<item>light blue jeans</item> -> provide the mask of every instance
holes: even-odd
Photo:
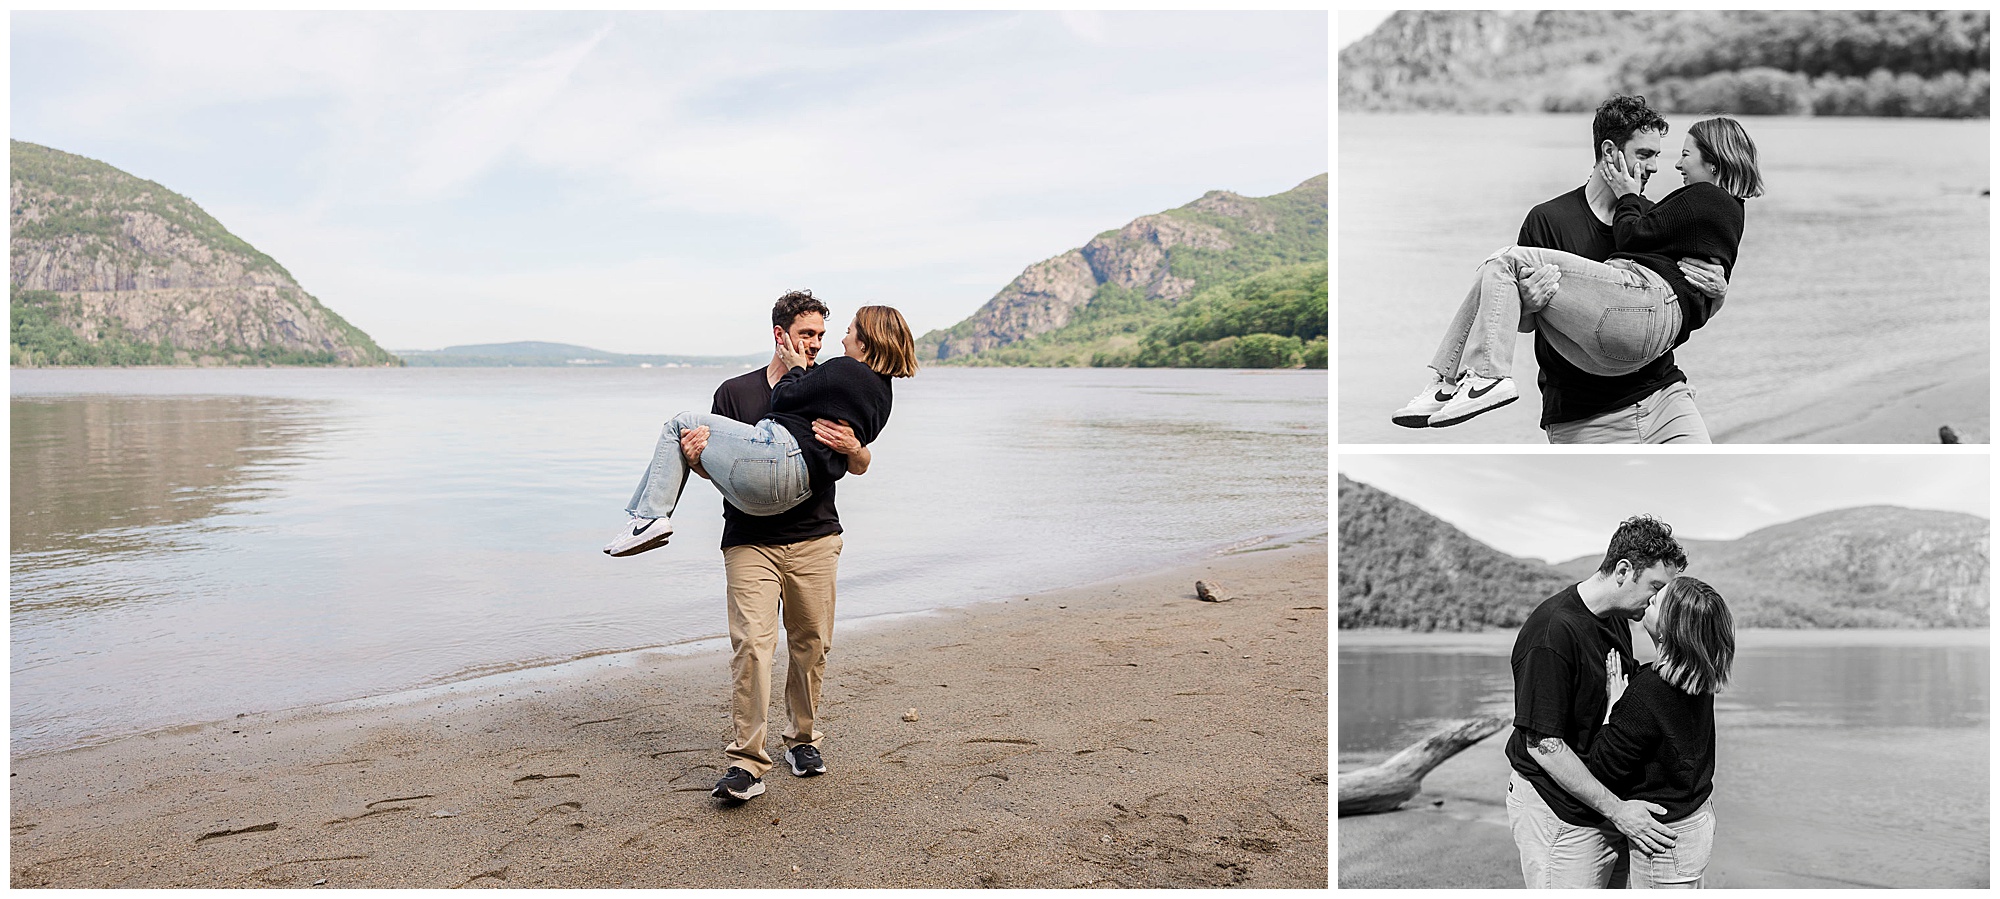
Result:
[[[1511,378],[1516,332],[1540,330],[1557,353],[1586,373],[1608,378],[1635,372],[1671,349],[1683,319],[1673,290],[1659,274],[1629,259],[1597,262],[1563,251],[1516,246],[1498,252],[1481,264],[1474,284],[1460,305],[1430,366],[1449,380],[1466,370],[1484,378]],[[1556,264],[1562,274],[1558,291],[1546,304],[1535,308],[1521,293],[1520,282],[1542,265]]]
[[[706,426],[710,433],[700,460],[703,468],[728,502],[750,515],[773,516],[795,507],[811,496],[808,467],[797,441],[787,429],[773,419],[765,419],[753,426],[719,415],[684,411],[665,424],[652,460],[625,511],[636,518],[671,518],[690,472],[681,452],[679,439],[685,431]]]

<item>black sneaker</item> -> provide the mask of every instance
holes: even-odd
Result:
[[[761,779],[754,777],[747,771],[739,767],[731,766],[712,791],[712,796],[717,798],[734,799],[738,801],[746,801],[765,792],[765,785]]]
[[[816,746],[801,744],[787,749],[786,756],[793,774],[800,777],[810,777],[825,773],[827,769]]]

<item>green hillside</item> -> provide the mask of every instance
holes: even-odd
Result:
[[[929,364],[980,366],[1047,366],[1326,367],[1327,299],[1327,175],[1321,174],[1284,193],[1256,199],[1215,191],[1192,203],[1102,233],[1080,249],[1032,267],[978,313],[951,328],[932,332],[918,339],[919,355]],[[961,353],[947,352],[954,343],[982,342],[992,345]],[[1065,293],[1086,298],[1067,309],[1056,299]]]
[[[16,366],[225,364],[270,365],[395,365],[397,361],[362,332],[302,289],[283,266],[234,234],[185,196],[96,160],[17,140],[10,142],[10,359]]]

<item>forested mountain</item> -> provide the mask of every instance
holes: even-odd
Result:
[[[1688,574],[1714,586],[1727,599],[1738,627],[1821,628],[1862,627],[1988,627],[1990,521],[1966,514],[1871,506],[1829,512],[1769,527],[1730,541],[1681,540],[1689,558]],[[1338,620],[1340,627],[1401,627],[1422,630],[1471,630],[1516,627],[1533,606],[1563,587],[1588,577],[1603,560],[1597,553],[1554,565],[1502,554],[1409,503],[1343,475],[1339,477]]]
[[[1962,117],[1989,117],[1990,85],[1989,11],[1980,10],[1918,11],[1398,11],[1366,37],[1341,51],[1337,65],[1341,111],[1560,112],[1588,111],[1613,93],[1640,93],[1661,112]]]
[[[917,338],[918,357],[929,364],[1082,366],[1087,365],[1165,365],[1235,367],[1326,366],[1327,178],[1323,173],[1282,194],[1254,199],[1216,190],[1184,206],[1140,218],[1051,259],[1032,265],[966,320]]]
[[[1988,627],[1990,521],[1972,515],[1884,506],[1871,506],[1829,512],[1758,530],[1732,541],[1682,540],[1690,562],[1689,574],[1713,585],[1730,603],[1740,625],[1774,627]],[[1556,566],[1574,578],[1595,569],[1602,558],[1585,556]]]
[[[363,333],[306,293],[280,264],[237,237],[186,197],[97,161],[21,141],[10,142],[10,346],[13,365],[143,365],[210,364],[383,365],[398,362]]]
[[[1517,627],[1539,602],[1576,580],[1538,560],[1522,559],[1499,552],[1402,499],[1339,474],[1337,495],[1338,527],[1338,627],[1399,627],[1425,631]]]

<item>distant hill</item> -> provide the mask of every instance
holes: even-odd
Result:
[[[233,234],[187,197],[94,160],[18,140],[10,142],[10,353],[12,365],[395,365],[398,361],[362,332],[308,294],[280,264]]]
[[[1328,177],[1322,173],[1281,194],[1255,199],[1217,190],[1181,207],[1141,217],[1048,260],[1034,264],[963,322],[918,337],[918,357],[927,364],[1014,365],[1221,365],[1255,367],[1325,365],[1325,320]],[[1246,331],[1206,337],[1200,353],[1140,358],[1143,343],[1179,307],[1198,298],[1217,308],[1242,306],[1254,310],[1233,319],[1249,325],[1284,323],[1287,332]],[[1224,289],[1268,273],[1268,280],[1243,297]],[[1281,315],[1263,314],[1268,308],[1283,307]],[[1228,337],[1228,345],[1210,346]]]
[[[1398,627],[1425,631],[1517,627],[1539,602],[1576,580],[1543,562],[1503,554],[1400,498],[1340,474],[1337,495],[1339,545],[1337,581],[1339,627]]]
[[[437,350],[400,350],[396,353],[411,367],[562,367],[603,366],[624,367],[649,366],[740,367],[768,362],[769,357],[756,355],[732,356],[644,355],[611,353],[582,346],[547,342],[525,341],[507,343],[453,346]]]
[[[1342,112],[1423,110],[1445,112],[1586,112],[1614,93],[1642,94],[1661,112],[1689,114],[1717,113],[1961,117],[1990,117],[1990,13],[1985,10],[1905,11],[1544,10],[1540,11],[1404,11],[1399,11],[1338,55],[1338,101]]]
[[[1863,627],[1989,627],[1990,521],[1966,514],[1871,506],[1829,512],[1766,528],[1731,541],[1682,540],[1690,561],[1689,574],[1710,583],[1726,598],[1739,627],[1820,628]],[[1591,554],[1556,565],[1504,555],[1405,501],[1342,475],[1339,479],[1339,627],[1398,627],[1422,630],[1468,630],[1515,627],[1539,601],[1595,571],[1603,556]]]
[[[1711,584],[1729,601],[1740,625],[1772,627],[1983,627],[1989,624],[1989,583],[1990,521],[1973,515],[1885,506],[1871,506],[1828,512],[1755,531],[1733,541],[1682,540],[1690,561],[1689,574]],[[1601,558],[1584,557],[1556,566],[1572,577],[1595,569]]]

